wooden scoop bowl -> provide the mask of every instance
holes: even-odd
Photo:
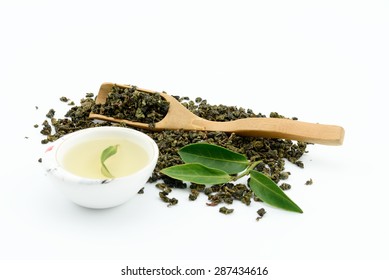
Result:
[[[318,144],[331,145],[342,145],[344,136],[344,129],[339,126],[310,123],[287,119],[273,118],[246,118],[225,122],[209,121],[195,115],[182,105],[177,99],[165,93],[159,94],[169,102],[169,107],[167,115],[160,121],[156,123],[154,127],[150,127],[148,124],[110,117],[93,113],[90,114],[90,118],[98,119],[106,121],[125,123],[134,127],[157,131],[164,130],[190,130],[213,131],[220,131],[230,133],[234,133],[238,135],[271,138],[280,138]],[[96,104],[104,104],[109,93],[114,85],[125,88],[131,87],[128,85],[121,85],[110,83],[103,83],[96,98]],[[137,88],[137,90],[147,93],[154,93],[155,91]]]

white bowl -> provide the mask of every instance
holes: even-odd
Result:
[[[129,128],[105,126],[106,127],[99,127],[83,129],[73,133],[68,134],[60,138],[47,148],[42,159],[42,163],[53,185],[60,188],[66,196],[76,204],[89,208],[103,209],[117,206],[127,201],[136,194],[144,186],[151,175],[156,165],[159,153],[157,145],[150,137],[143,133]],[[63,165],[63,157],[70,148],[79,143],[109,137],[107,136],[128,140],[138,145],[146,151],[148,158],[148,162],[139,170],[127,176],[110,179],[94,179],[81,177],[65,169]]]

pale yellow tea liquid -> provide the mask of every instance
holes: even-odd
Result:
[[[70,172],[82,177],[98,179],[102,179],[106,178],[101,171],[101,163],[100,158],[102,151],[111,146],[118,145],[117,153],[107,159],[104,163],[109,171],[115,178],[129,175],[141,169],[146,166],[149,160],[147,153],[142,147],[135,143],[119,138],[104,138],[85,142],[74,146],[64,155],[63,162],[63,167]]]

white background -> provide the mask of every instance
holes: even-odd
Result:
[[[386,104],[385,96],[389,89],[389,1],[83,1],[37,1],[0,1],[0,39],[1,122],[0,258],[8,269],[8,261],[35,260],[123,260],[157,264],[161,261],[205,262],[211,264],[234,260],[238,263],[262,263],[285,260],[342,261],[383,261],[388,264],[389,241],[388,218],[389,214],[387,168],[388,148]],[[173,193],[180,201],[177,206],[169,208],[158,199],[158,189],[148,184],[144,194],[117,208],[95,211],[79,207],[68,201],[54,186],[49,184],[37,160],[45,149],[40,143],[41,137],[34,124],[41,124],[50,108],[57,109],[57,118],[69,108],[58,99],[64,95],[78,102],[88,92],[96,93],[102,82],[130,83],[141,87],[193,98],[200,96],[212,104],[234,105],[267,114],[273,111],[305,121],[341,125],[346,131],[344,145],[336,147],[313,145],[304,157],[305,169],[288,166],[292,188],[287,194],[303,208],[304,214],[289,213],[266,206],[267,214],[260,222],[255,221],[258,204],[248,207],[235,203],[233,215],[225,216],[218,213],[218,208],[205,207],[205,198],[195,202],[186,201],[187,193],[177,191]],[[313,178],[313,186],[303,185],[308,178]],[[343,273],[356,273],[345,266]]]

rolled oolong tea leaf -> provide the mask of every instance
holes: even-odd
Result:
[[[104,176],[108,178],[114,178],[114,177],[110,172],[105,164],[105,161],[109,158],[117,153],[117,150],[119,145],[113,145],[115,146],[110,146],[103,150],[100,157],[101,167],[101,171]]]
[[[258,221],[263,218],[263,217],[266,213],[265,209],[264,208],[260,208],[257,212],[258,216],[256,219]]]
[[[234,209],[228,208],[223,206],[223,208],[222,206],[219,210],[220,213],[227,215],[233,213]]]
[[[311,178],[305,182],[305,185],[312,185],[313,184],[313,180]]]
[[[229,174],[236,174],[245,170],[248,166],[249,162],[245,156],[241,154],[232,151],[217,145],[205,143],[197,143],[193,144],[190,144],[183,147],[177,152],[185,163],[199,163],[210,168],[215,168],[224,171]]]
[[[188,164],[175,165],[161,170],[161,173],[178,180],[187,181],[198,184],[205,184],[203,185],[212,184],[220,184],[228,182],[232,179],[229,174],[222,170],[207,167],[201,164],[195,163],[186,163]]]
[[[250,171],[249,187],[253,190],[254,194],[258,197],[264,202],[275,207],[294,212],[303,213],[302,209],[289,198],[272,180],[265,175],[257,171],[254,170]]]

